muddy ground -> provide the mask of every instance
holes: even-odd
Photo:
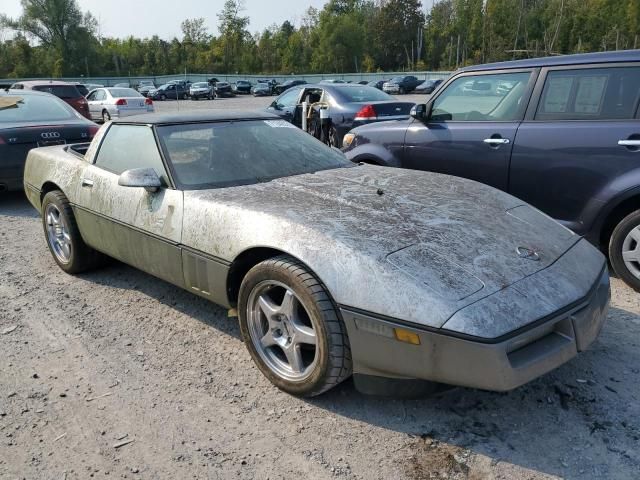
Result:
[[[638,479],[640,462],[640,296],[614,279],[612,308],[601,336],[592,349],[549,375],[506,395],[460,388],[422,400],[392,400],[366,397],[355,391],[350,381],[312,401],[294,398],[273,388],[254,366],[239,337],[237,321],[227,317],[227,311],[117,262],[101,270],[73,277],[58,270],[47,249],[39,220],[22,194],[6,194],[0,197],[0,479],[81,479],[92,478],[167,479],[330,479],[495,479],[592,478]]]

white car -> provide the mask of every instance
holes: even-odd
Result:
[[[153,102],[150,98],[146,98],[134,89],[130,88],[120,88],[112,87],[110,88],[99,88],[91,91],[86,97],[89,107],[89,114],[91,119],[106,122],[112,119],[119,118],[146,113],[153,113],[154,109]]]

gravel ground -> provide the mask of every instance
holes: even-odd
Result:
[[[392,479],[570,478],[637,479],[640,466],[640,297],[614,278],[612,310],[601,336],[590,350],[554,372],[506,395],[459,388],[422,400],[391,400],[361,396],[349,381],[317,399],[296,399],[273,388],[254,366],[239,337],[238,325],[223,309],[117,262],[93,273],[72,277],[59,270],[48,253],[39,219],[22,194],[4,194],[0,202],[0,479],[29,479],[142,478],[149,479],[286,479],[297,478]],[[225,106],[259,108],[271,100],[243,98],[189,103],[197,108]],[[158,111],[177,107],[176,102],[158,103]]]

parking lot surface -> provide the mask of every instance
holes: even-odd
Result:
[[[100,270],[74,277],[65,274],[56,266],[47,249],[39,218],[21,193],[0,195],[0,408],[0,478],[57,479],[113,478],[284,479],[366,479],[595,478],[638,479],[640,462],[640,296],[614,278],[612,307],[602,334],[591,349],[554,372],[512,392],[501,394],[459,388],[421,400],[382,399],[360,395],[349,381],[317,399],[297,399],[279,391],[258,371],[241,341],[237,323],[225,310],[150,276],[116,262]],[[193,108],[264,108],[273,98],[242,97],[209,101],[156,102],[157,111]],[[425,97],[405,96],[415,102]]]

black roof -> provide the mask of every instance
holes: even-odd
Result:
[[[165,124],[195,123],[202,122],[213,122],[235,120],[246,120],[279,119],[280,117],[271,113],[248,110],[232,110],[213,109],[209,110],[195,110],[160,114],[158,113],[152,113],[123,118],[114,120],[113,123],[120,124],[150,124],[154,125]]]
[[[458,71],[462,72],[502,69],[529,68],[552,66],[573,65],[596,63],[610,63],[631,62],[640,61],[640,50],[626,50],[622,51],[616,51],[554,56],[538,58],[492,63],[472,66],[463,68]]]

